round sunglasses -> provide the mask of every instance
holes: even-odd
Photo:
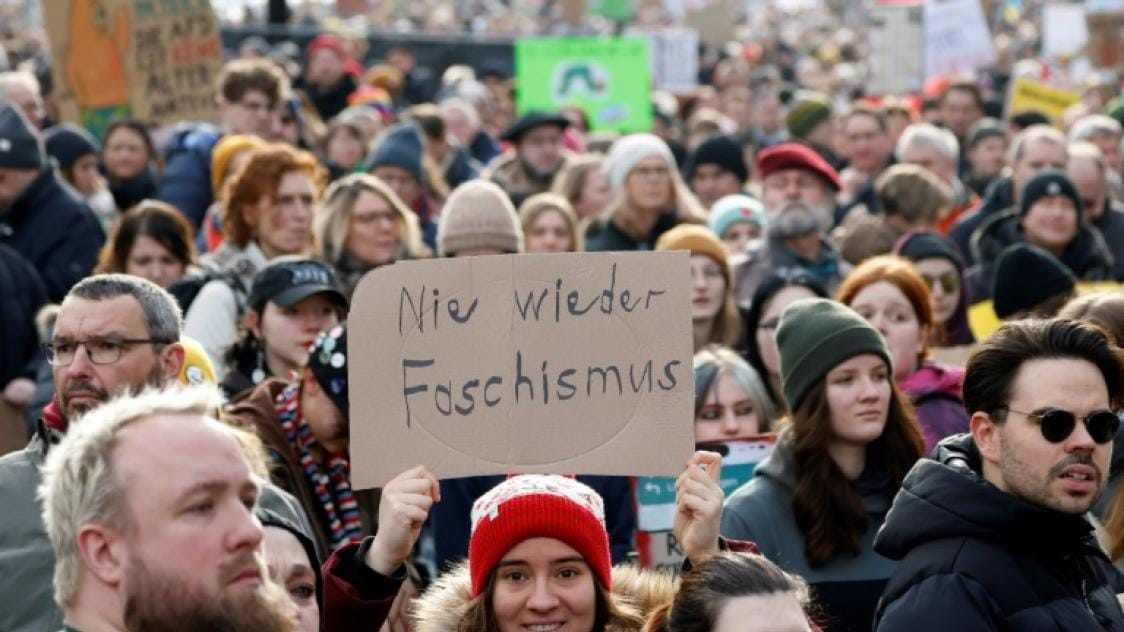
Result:
[[[1052,443],[1060,443],[1071,435],[1079,418],[1085,425],[1086,431],[1097,444],[1105,444],[1111,442],[1115,436],[1120,424],[1120,419],[1117,413],[1107,410],[1094,411],[1085,416],[1080,418],[1070,411],[1056,408],[1046,408],[1038,411],[1028,412],[1019,411],[1008,407],[1002,407],[1001,410],[1023,415],[1038,422],[1043,438]]]

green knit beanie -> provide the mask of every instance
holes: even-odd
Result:
[[[840,363],[854,356],[867,353],[877,355],[884,360],[891,374],[893,370],[891,357],[882,335],[857,313],[850,308],[832,300],[820,298],[808,298],[793,302],[782,314],[776,336],[779,355],[783,393],[791,411],[795,411],[815,384]]]

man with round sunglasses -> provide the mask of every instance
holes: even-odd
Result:
[[[1124,591],[1124,579],[1098,545],[1086,514],[1106,487],[1114,437],[1121,422],[1117,414],[1124,402],[1124,366],[1119,351],[1099,329],[1071,320],[1026,320],[1007,323],[975,349],[968,361],[963,398],[971,416],[970,433],[946,439],[908,474],[875,541],[875,551],[900,562],[883,594],[874,619],[877,632],[904,630],[1124,630],[1124,615],[1115,595]]]

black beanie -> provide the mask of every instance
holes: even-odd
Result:
[[[749,172],[741,145],[732,137],[725,135],[714,135],[703,142],[692,152],[688,154],[684,168],[685,179],[689,182],[693,177],[698,166],[706,164],[715,164],[724,170],[733,173],[743,184],[748,178]]]
[[[61,123],[50,128],[44,133],[45,147],[47,154],[56,160],[62,169],[71,168],[77,160],[87,155],[97,155],[100,151],[99,144],[95,137],[82,127],[69,123]]]
[[[992,290],[994,312],[1002,320],[1021,311],[1029,309],[1056,295],[1074,291],[1077,280],[1068,268],[1048,252],[1030,244],[1018,243],[1007,248],[999,255],[995,268]]]
[[[1025,215],[1033,205],[1043,197],[1063,195],[1069,198],[1074,205],[1080,224],[1082,217],[1082,202],[1074,184],[1064,173],[1058,170],[1050,169],[1038,173],[1027,182],[1022,191],[1020,205],[1020,217]]]
[[[315,575],[315,597],[322,612],[323,610],[323,599],[324,593],[321,569],[321,563],[314,543],[308,534],[304,533],[297,525],[274,511],[263,507],[259,505],[253,512],[264,527],[275,527],[280,528],[292,534],[298,541],[306,553],[310,565]]]
[[[914,262],[932,258],[944,258],[953,264],[961,273],[965,267],[962,259],[957,252],[955,245],[947,238],[931,231],[917,231],[903,236],[896,245],[893,252]]]
[[[41,136],[28,120],[20,108],[11,104],[6,104],[0,111],[0,168],[21,169],[41,169],[45,163],[45,153]]]

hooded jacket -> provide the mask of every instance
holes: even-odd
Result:
[[[973,233],[987,220],[994,214],[1015,205],[1014,194],[1014,185],[1009,175],[994,180],[984,195],[978,209],[964,211],[959,221],[953,226],[948,235],[958,247],[968,267],[975,263],[970,245]]]
[[[60,303],[74,284],[90,274],[94,267],[105,236],[94,214],[77,192],[60,178],[53,167],[44,168],[8,208],[0,211],[0,242],[12,248],[36,268],[45,286],[51,301]]]
[[[804,534],[797,524],[793,506],[793,493],[796,481],[791,432],[785,429],[781,434],[771,454],[757,467],[753,478],[728,498],[723,511],[720,534],[729,539],[753,541],[764,556],[786,571],[802,577],[812,588],[815,601],[824,614],[820,622],[828,630],[843,632],[850,630],[868,631],[878,599],[896,563],[874,552],[873,541],[890,505],[889,477],[877,465],[877,459],[869,457],[863,473],[854,483],[868,512],[868,527],[863,535],[860,555],[838,554],[821,567],[812,567],[806,558]]]
[[[1092,525],[1082,516],[1059,513],[1000,491],[982,478],[980,456],[969,434],[947,439],[939,445],[933,459],[921,459],[909,473],[875,542],[875,549],[887,557],[901,561],[885,589],[876,614],[875,628],[878,632],[955,630],[962,631],[1006,630],[1022,632],[1124,630],[1124,617],[1115,595],[1124,588],[1124,580],[1095,541]]]
[[[965,275],[972,304],[991,298],[995,266],[1000,254],[1010,245],[1027,241],[1020,225],[1020,216],[1016,207],[995,214],[983,222],[972,236],[970,246],[976,265]],[[1079,215],[1077,233],[1060,257],[1060,261],[1080,280],[1097,281],[1114,279],[1112,254],[1099,230],[1081,220]]]
[[[922,431],[926,455],[945,437],[969,431],[969,419],[962,400],[963,369],[926,361],[911,375],[901,383],[901,387],[913,403],[918,421]]]
[[[212,188],[211,173],[213,148],[222,135],[213,125],[202,123],[190,123],[178,127],[165,152],[165,167],[158,186],[157,198],[178,208],[198,232],[208,208],[214,200],[215,193]]]

